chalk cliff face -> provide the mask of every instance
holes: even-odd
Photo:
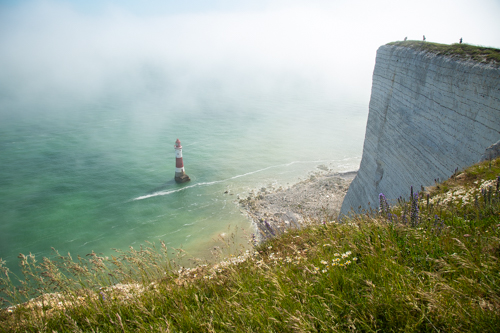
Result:
[[[500,68],[496,65],[481,64],[477,62],[459,60],[405,47],[385,45],[378,49],[373,77],[373,83],[362,159],[359,172],[348,190],[341,209],[341,215],[361,209],[378,208],[379,193],[383,193],[389,199],[395,200],[400,196],[409,196],[411,186],[420,191],[421,186],[434,185],[434,179],[444,180],[451,176],[456,168],[463,168],[479,161],[487,148],[500,141]]]

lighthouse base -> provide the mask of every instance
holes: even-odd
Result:
[[[178,183],[182,183],[190,181],[190,177],[186,174],[183,172],[176,172],[175,175],[175,181]]]

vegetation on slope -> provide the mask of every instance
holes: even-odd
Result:
[[[237,256],[230,256],[217,265],[185,269],[175,266],[175,260],[167,258],[171,251],[163,246],[157,251],[151,247],[109,259],[93,257],[94,263],[75,262],[64,256],[60,264],[44,262],[46,281],[39,281],[37,286],[47,288],[52,283],[60,283],[67,288],[66,292],[38,298],[34,301],[3,310],[0,316],[0,329],[37,332],[68,331],[118,332],[147,331],[182,332],[239,332],[344,331],[496,332],[500,326],[500,196],[499,188],[500,159],[474,166],[433,187],[428,193],[414,193],[408,198],[401,198],[396,206],[390,208],[382,194],[379,213],[357,215],[341,224],[334,223],[316,224],[302,230],[292,230]],[[91,278],[111,276],[120,274],[128,284],[100,289],[92,287]],[[64,283],[56,268],[72,268],[83,288],[78,289]],[[16,294],[6,276],[4,267],[2,285],[9,292]],[[37,266],[28,258],[23,258],[27,275]]]
[[[465,60],[472,60],[487,63],[492,63],[496,65],[500,65],[500,49],[473,45],[462,43],[456,43],[449,45],[423,41],[408,40],[410,41],[400,41],[388,43],[387,45],[403,46],[415,49],[421,51],[426,51],[440,55],[459,58]]]

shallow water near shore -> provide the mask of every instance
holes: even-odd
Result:
[[[6,99],[0,100],[0,149],[1,153],[0,192],[0,256],[9,268],[17,272],[17,254],[30,252],[38,256],[50,256],[53,247],[63,254],[84,255],[93,251],[107,255],[112,254],[112,248],[126,249],[131,246],[162,240],[170,247],[181,247],[194,257],[206,257],[219,234],[234,232],[238,227],[240,235],[250,235],[254,230],[236,202],[238,195],[245,196],[250,190],[273,184],[290,185],[322,164],[336,171],[355,170],[359,166],[367,114],[366,99],[332,96],[325,91],[287,89],[277,92],[242,91],[237,94],[228,94],[206,87],[191,92],[191,100],[177,100],[174,92],[154,92],[130,94],[111,94],[91,100],[73,99],[60,103],[47,99],[38,103]],[[182,142],[185,168],[192,181],[179,185],[173,181],[175,167],[174,142],[178,137]]]

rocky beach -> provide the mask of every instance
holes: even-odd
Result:
[[[343,199],[348,189],[349,185],[356,175],[356,171],[340,173],[332,171],[324,166],[319,166],[317,171],[311,172],[307,178],[287,188],[279,187],[265,187],[256,190],[250,191],[247,197],[239,197],[239,204],[256,225],[257,229],[256,241],[262,241],[280,234],[289,228],[299,228],[312,222],[319,223],[326,223],[336,220],[339,214]]]

